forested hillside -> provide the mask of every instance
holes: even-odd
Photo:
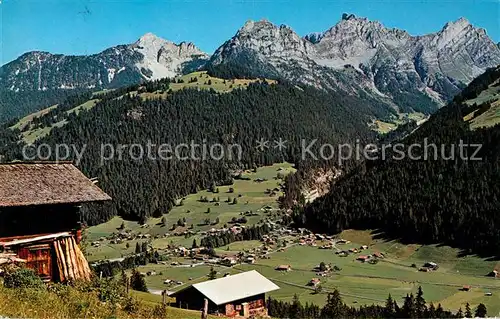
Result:
[[[248,85],[246,89],[237,89],[223,94],[207,90],[186,89],[170,93],[164,98],[144,99],[132,93],[137,91],[137,86],[99,96],[99,101],[93,108],[68,115],[64,111],[78,104],[89,96],[76,97],[42,117],[33,121],[32,125],[49,125],[60,120],[63,114],[68,123],[61,127],[53,127],[49,135],[37,140],[37,145],[45,143],[53,146],[60,143],[72,144],[80,150],[87,145],[80,166],[87,176],[99,178],[99,186],[114,198],[109,207],[87,210],[85,218],[89,224],[101,222],[116,214],[135,219],[166,213],[178,198],[214,184],[232,183],[231,170],[265,165],[286,160],[300,164],[301,140],[319,139],[318,143],[327,142],[332,144],[371,140],[374,136],[365,123],[366,110],[373,106],[369,102],[352,97],[330,94],[311,88],[262,83]],[[191,143],[191,141],[209,146],[216,142],[229,147],[234,144],[241,145],[242,158],[225,158],[221,160],[178,159],[134,160],[126,150],[122,159],[116,157],[101,162],[101,145],[140,144],[145,150],[148,143],[159,145],[166,143],[174,147],[180,143]],[[10,159],[19,158],[22,144],[6,146],[12,139],[12,131],[4,134],[4,154]],[[287,141],[287,148],[280,151],[273,147],[273,141],[280,138]],[[256,148],[256,140],[269,140],[269,148],[262,151]],[[159,83],[152,83],[141,90],[149,91],[158,89]],[[183,149],[182,155],[190,155],[188,149]]]
[[[347,228],[382,229],[387,236],[426,243],[441,242],[493,255],[498,253],[500,242],[500,199],[499,195],[500,191],[500,126],[471,131],[463,116],[482,106],[474,105],[470,106],[462,102],[476,96],[490,84],[500,77],[500,68],[488,71],[477,79],[450,104],[441,110],[412,134],[403,140],[406,152],[412,144],[429,145],[435,143],[439,151],[438,159],[414,160],[408,158],[396,160],[390,156],[385,160],[367,161],[334,184],[327,195],[304,207],[296,210],[295,221],[317,231],[335,233]],[[461,141],[466,144],[482,144],[480,151],[475,156],[483,159],[478,161],[462,159],[459,147]],[[464,154],[470,158],[477,147],[467,147]],[[416,148],[414,154],[424,155],[424,149]],[[297,178],[290,177],[288,183],[293,185]],[[441,145],[445,145],[445,153],[441,155]]]
[[[57,103],[65,99],[66,97],[76,95],[84,91],[80,89],[64,89],[41,91],[19,92],[9,91],[11,90],[0,89],[0,123],[14,119],[20,116],[25,115],[40,109]]]

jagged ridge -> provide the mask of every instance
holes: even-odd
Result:
[[[447,24],[439,32],[422,36],[412,36],[405,31],[386,28],[379,22],[344,14],[340,22],[325,32],[307,35],[302,38],[286,25],[277,26],[267,21],[248,22],[238,31],[234,37],[225,43],[215,52],[210,61],[211,67],[221,66],[230,61],[244,60],[240,54],[252,55],[253,60],[266,65],[284,78],[317,86],[335,89],[339,88],[351,93],[361,90],[369,90],[376,95],[384,95],[394,100],[402,110],[413,104],[442,104],[488,67],[500,64],[500,50],[486,34],[484,29],[476,28],[463,18]],[[251,68],[252,61],[245,61],[246,68]],[[354,75],[353,68],[358,74]]]

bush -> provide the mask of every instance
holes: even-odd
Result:
[[[127,297],[125,301],[124,308],[123,308],[126,312],[131,313],[137,313],[140,308],[139,302],[135,299],[131,297]]]
[[[161,304],[163,305],[156,305],[153,310],[153,316],[155,317],[164,318],[166,315],[167,310],[165,305]]]
[[[143,275],[139,273],[135,268],[132,272],[132,275],[130,281],[130,285],[133,290],[141,291],[146,292],[148,291],[146,283]]]
[[[97,290],[97,294],[100,301],[105,302],[109,302],[113,304],[117,303],[125,294],[125,288],[118,280],[112,279],[96,279],[93,285],[95,285],[95,290]]]
[[[13,270],[7,271],[4,276],[4,286],[8,288],[26,288],[41,289],[45,289],[45,286],[42,280],[37,276],[33,270],[25,268],[20,268]]]

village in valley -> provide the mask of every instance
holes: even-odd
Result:
[[[304,228],[295,229],[287,226],[288,213],[279,209],[278,202],[279,193],[270,195],[270,190],[280,190],[281,176],[292,168],[287,163],[243,172],[244,179],[236,179],[233,185],[205,191],[185,197],[183,203],[162,217],[148,219],[145,224],[115,218],[106,224],[90,227],[86,232],[86,252],[92,266],[108,275],[119,275],[119,271],[130,259],[147,252],[150,259],[137,265],[137,270],[145,279],[151,299],[159,301],[166,300],[174,305],[183,306],[174,300],[178,293],[211,279],[224,278],[256,271],[279,287],[266,293],[273,298],[290,302],[297,295],[301,301],[323,305],[329,292],[338,288],[347,304],[384,304],[388,294],[399,299],[423,286],[428,300],[451,309],[458,308],[463,300],[475,300],[486,304],[495,312],[500,296],[500,283],[496,279],[496,262],[488,261],[476,256],[459,257],[460,251],[450,247],[434,245],[403,244],[372,231],[348,230],[336,235],[314,233]],[[196,222],[213,215],[208,211],[222,210],[218,223]],[[249,217],[244,223],[238,222],[244,216]],[[235,205],[229,197],[239,199]],[[183,307],[190,309],[189,302],[185,302]],[[210,199],[227,197],[226,201]],[[224,314],[225,309],[217,308],[219,313]],[[248,205],[254,209],[251,213],[247,210]]]

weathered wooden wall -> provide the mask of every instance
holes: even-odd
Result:
[[[48,244],[36,244],[23,247],[20,247],[17,252],[17,255],[21,258],[26,260],[26,267],[32,269],[44,280],[52,280],[54,275],[52,264],[53,256],[52,252],[51,245],[47,243]]]

